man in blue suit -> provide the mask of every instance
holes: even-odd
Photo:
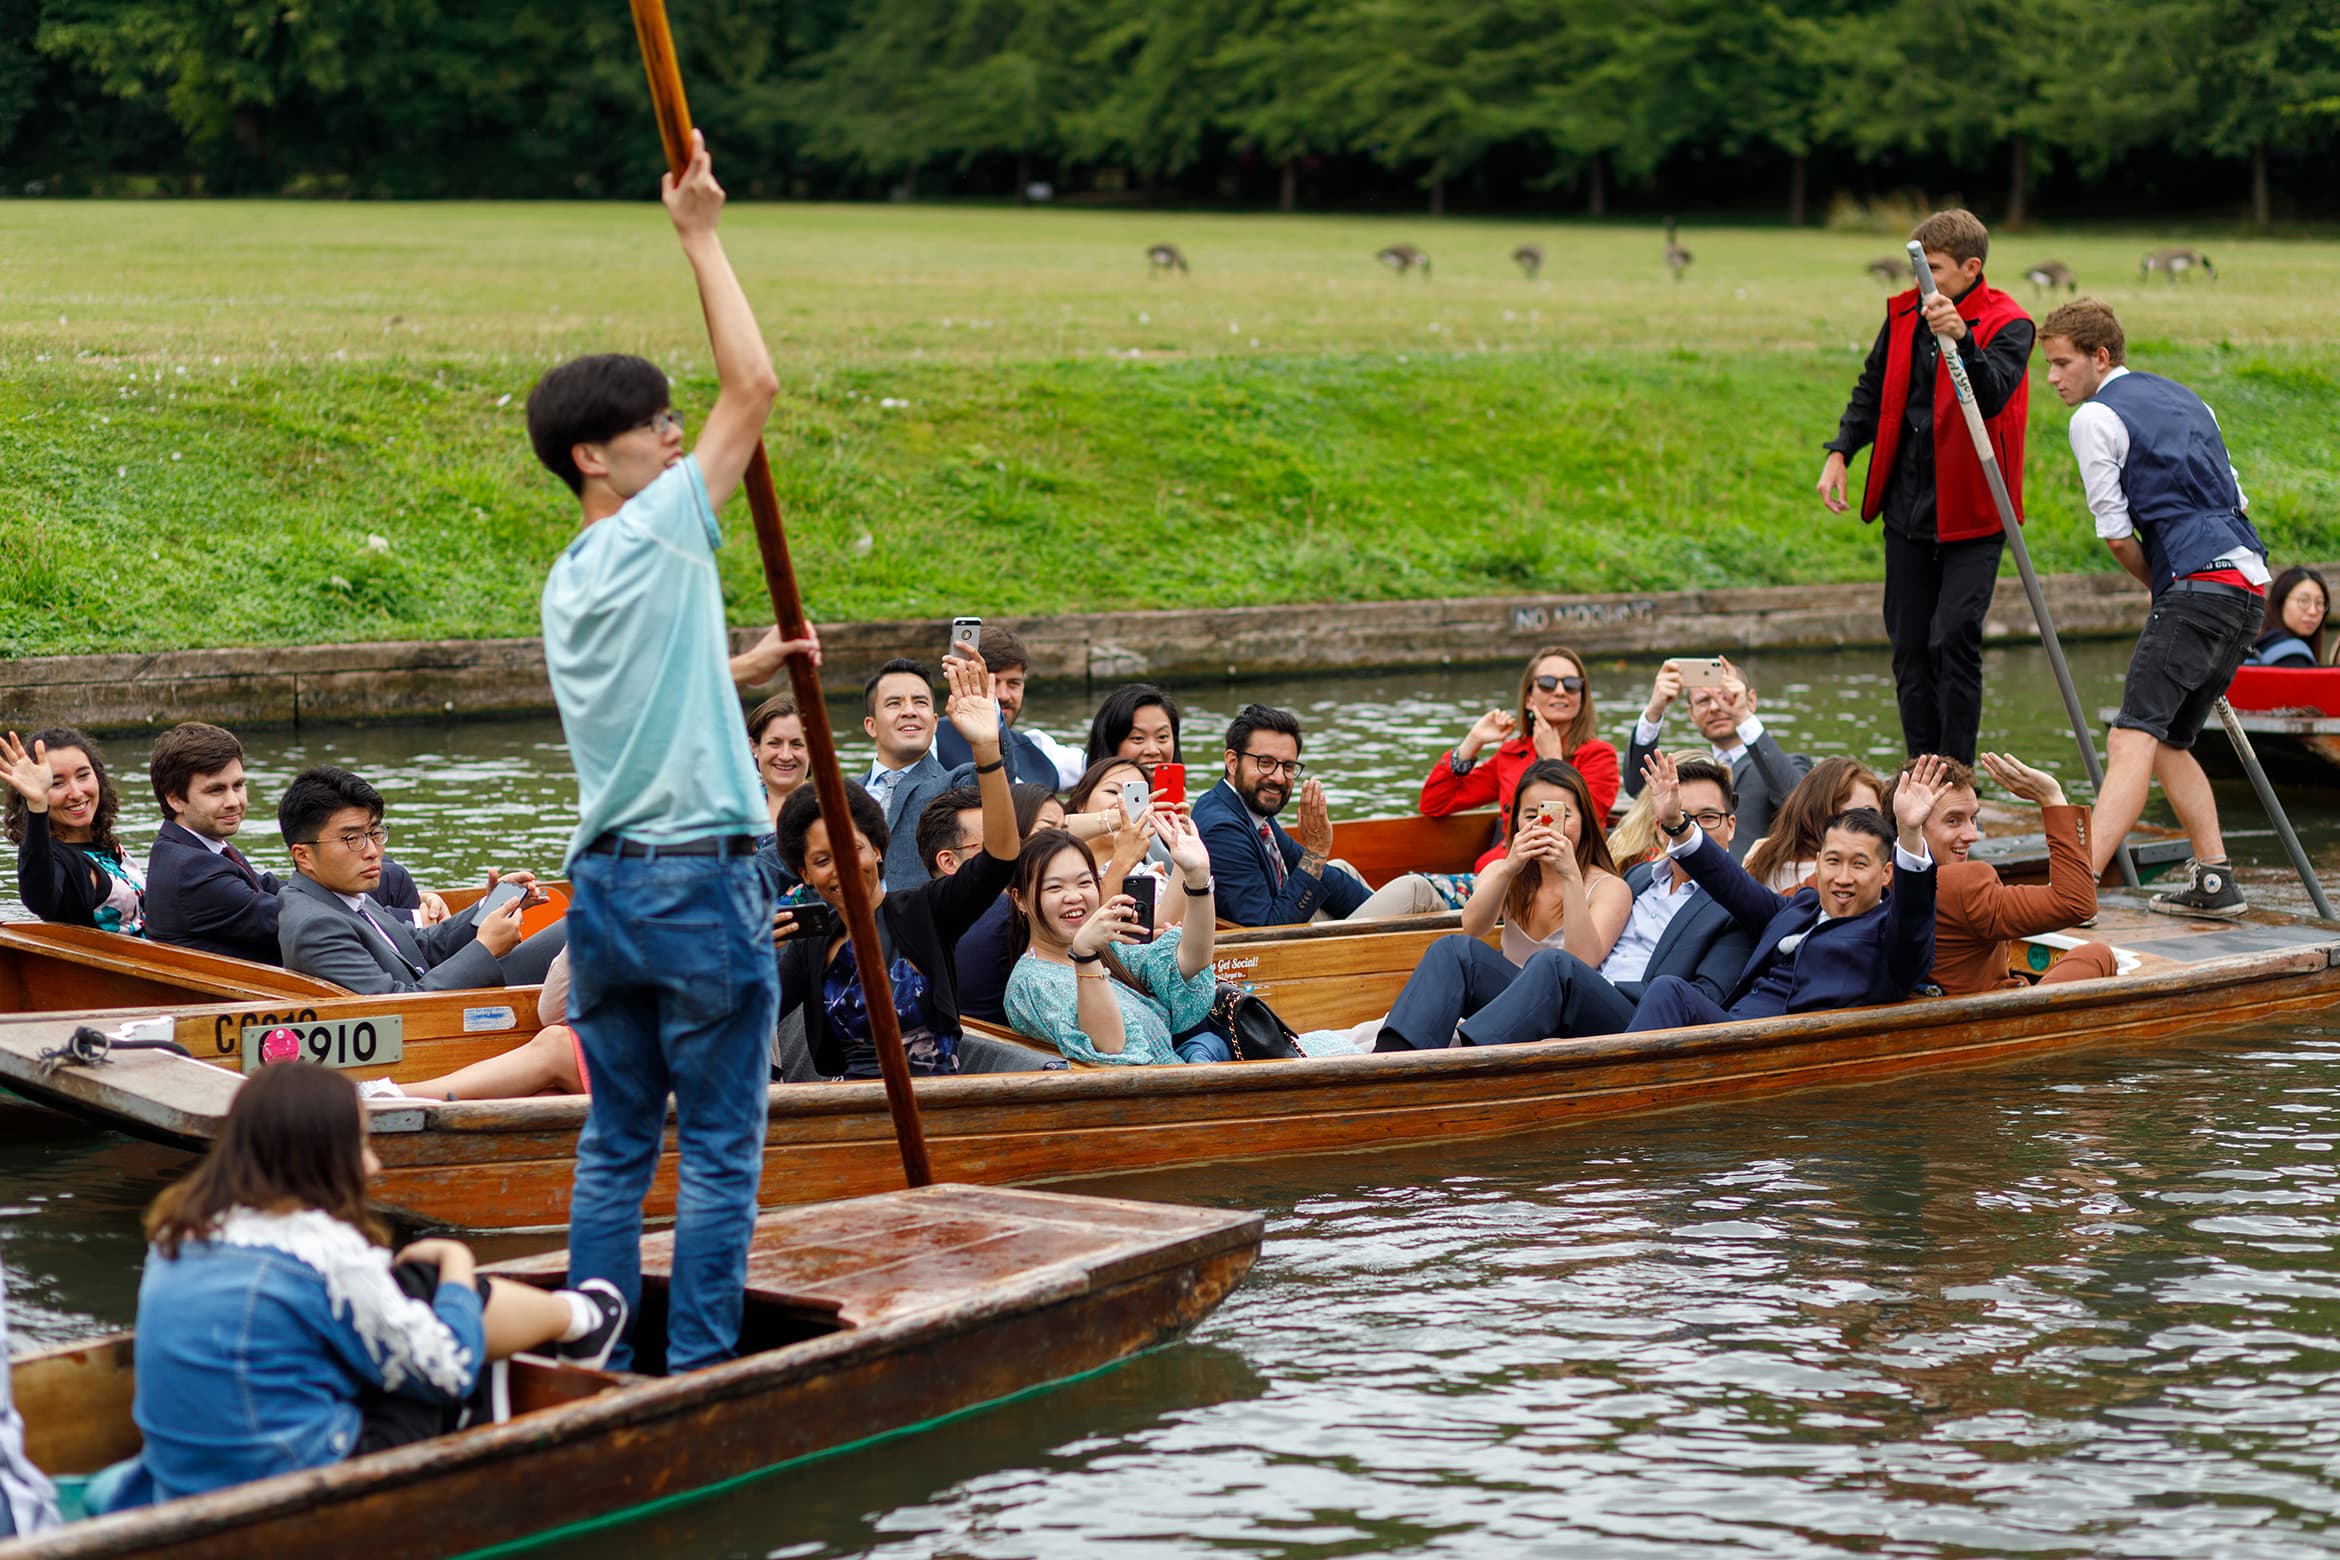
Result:
[[[151,849],[147,869],[147,935],[151,940],[272,965],[280,964],[279,897],[284,885],[273,873],[259,871],[232,843],[249,806],[241,743],[232,733],[209,723],[185,722],[163,733],[153,744],[148,768],[154,792],[165,818]],[[445,903],[434,894],[424,915],[425,899],[405,870],[385,855],[379,881],[365,895],[379,906],[402,913],[408,925],[430,925],[448,918]]]
[[[1721,1003],[1678,976],[1657,979],[1645,991],[1628,1033],[1901,1001],[1928,975],[1933,958],[1936,875],[1923,832],[1926,817],[1950,786],[1941,758],[1923,757],[1906,773],[1894,797],[1894,826],[1867,807],[1840,812],[1825,825],[1813,886],[1783,896],[1765,887],[1692,826],[1681,803],[1676,765],[1660,752],[1645,767],[1653,808],[1671,854],[1755,939],[1755,950]]]
[[[987,623],[980,631],[977,650],[991,674],[1001,710],[1002,753],[1008,764],[1011,783],[1039,783],[1054,792],[1075,784],[1087,766],[1083,749],[1066,746],[1048,733],[1019,723],[1031,658],[1021,639],[1006,629]],[[934,752],[946,769],[972,764],[972,749],[947,721],[937,731]]]
[[[917,846],[917,825],[928,803],[952,787],[977,784],[972,763],[947,770],[933,752],[937,720],[930,673],[922,663],[906,657],[887,661],[865,684],[865,731],[876,745],[876,758],[862,785],[884,807],[890,835],[881,877],[888,891],[907,891],[925,883],[929,876]]]
[[[1329,862],[1333,831],[1321,785],[1304,774],[1301,725],[1290,711],[1254,704],[1245,706],[1227,729],[1224,778],[1194,803],[1191,816],[1210,854],[1219,914],[1240,926],[1271,926],[1304,923],[1313,919],[1369,919],[1444,908],[1431,885],[1417,874],[1406,874],[1377,891],[1371,889],[1343,863]],[[1274,819],[1297,793],[1299,838],[1296,842]]]
[[[1634,895],[1630,918],[1598,968],[1561,949],[1540,950],[1519,968],[1480,939],[1455,935],[1435,942],[1393,1006],[1375,1048],[1384,1051],[1444,1047],[1457,1032],[1467,1044],[1488,1045],[1620,1033],[1630,1024],[1648,982],[1667,976],[1685,978],[1719,1002],[1753,951],[1754,939],[1673,859],[1636,864],[1624,876]],[[1679,765],[1680,804],[1711,841],[1728,851],[1734,843],[1738,798],[1729,768],[1715,759],[1691,759]]]

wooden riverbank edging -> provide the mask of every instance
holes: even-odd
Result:
[[[1564,642],[1593,657],[1882,645],[1881,585],[1868,583],[1669,592],[1534,595],[1000,618],[1028,644],[1035,682],[1196,681],[1519,661],[1541,644]],[[198,718],[242,730],[311,724],[516,716],[549,712],[552,704],[540,640],[503,638],[28,658],[0,662],[0,727],[24,730],[59,722],[101,731],[151,730]],[[831,696],[857,694],[867,670],[898,654],[938,662],[947,634],[944,619],[908,619],[818,625],[825,647],[824,685]],[[2074,638],[2131,635],[2143,624],[2148,597],[2123,574],[2059,575],[2043,580],[2061,634]],[[2034,641],[2038,636],[2020,592],[2001,590],[1985,626],[1992,642]],[[735,649],[753,642],[755,630],[734,631]]]

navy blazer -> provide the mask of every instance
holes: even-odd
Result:
[[[1321,907],[1337,920],[1349,916],[1370,896],[1370,891],[1348,873],[1327,871],[1320,878],[1295,871],[1303,853],[1300,845],[1271,820],[1269,826],[1285,872],[1280,890],[1268,846],[1245,802],[1224,778],[1194,803],[1191,815],[1209,853],[1218,915],[1246,927],[1306,923]]]
[[[1033,740],[1003,720],[1001,729],[1002,755],[1007,761],[1011,783],[1037,783],[1054,792],[1061,788],[1058,767]],[[948,720],[940,724],[935,743],[935,757],[946,767],[972,766],[973,750]]]
[[[160,826],[147,863],[146,934],[152,940],[271,965],[282,963],[279,941],[279,897],[283,886],[276,876],[253,867],[249,878],[222,854],[211,851],[198,835],[171,820]],[[419,892],[410,875],[385,856],[381,881],[367,896],[389,908],[407,910],[420,907]]]
[[[1697,847],[1680,863],[1755,938],[1754,949],[1723,1004],[1727,1008],[1743,998],[1777,957],[1779,940],[1798,931],[1812,930],[1795,957],[1787,1010],[1792,1013],[1902,1001],[1930,972],[1934,950],[1936,871],[1895,869],[1892,883],[1878,905],[1862,915],[1831,920],[1813,930],[1820,913],[1819,894],[1809,887],[1782,896],[1754,879],[1722,849],[1702,834]]]
[[[1649,982],[1668,974],[1687,980],[1720,1006],[1750,958],[1755,945],[1753,932],[1737,923],[1730,911],[1700,886],[1675,913],[1661,935],[1641,980],[1618,983],[1617,989],[1637,1004]],[[1661,863],[1645,862],[1628,869],[1624,879],[1637,898],[1648,886]]]
[[[951,787],[976,784],[972,763],[946,770],[931,751],[921,756],[894,785],[887,811],[889,841],[883,862],[882,879],[888,891],[907,891],[928,882],[930,876],[919,852],[916,839],[918,819],[928,803]]]
[[[1747,745],[1731,766],[1737,828],[1729,853],[1733,859],[1743,859],[1754,844],[1768,832],[1779,808],[1813,766],[1810,755],[1786,753],[1767,729],[1754,743]],[[1638,798],[1643,788],[1643,765],[1663,744],[1662,734],[1659,743],[1644,745],[1629,738],[1623,778],[1624,794]]]

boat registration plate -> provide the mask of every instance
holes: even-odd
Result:
[[[306,1060],[341,1069],[370,1068],[395,1062],[403,1058],[403,1016],[393,1015],[245,1026],[241,1033],[241,1059],[243,1071],[249,1074],[268,1064],[281,1061]]]

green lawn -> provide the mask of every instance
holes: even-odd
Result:
[[[977,209],[741,206],[725,229],[787,384],[771,445],[812,609],[828,619],[1872,578],[1879,570],[1873,532],[1820,510],[1809,487],[1886,291],[1860,268],[1894,244],[1876,236],[1685,228],[1696,263],[1678,285],[1660,267],[1654,227]],[[528,457],[519,403],[543,366],[580,350],[640,350],[673,370],[684,410],[702,412],[714,390],[689,277],[656,206],[8,203],[0,247],[0,654],[533,632],[541,571],[574,525],[568,495]],[[2135,270],[2142,250],[2188,234],[2031,234],[2003,243],[1993,277],[2029,301],[2022,265],[2060,258],[2129,322],[2133,362],[2195,384],[2219,411],[2277,560],[2340,551],[2334,415],[2340,408],[2340,243],[2201,236],[2220,280],[2144,287]],[[2026,505],[2043,567],[2100,568],[2062,438],[2065,413],[2036,371]],[[725,564],[736,617],[756,618],[763,594],[742,508]],[[1436,279],[1397,281],[1371,255],[1396,240],[1430,250]],[[1192,275],[1150,280],[1141,250],[1159,238],[1184,246]],[[1524,282],[1506,256],[1531,237],[1549,252],[1542,281]]]

